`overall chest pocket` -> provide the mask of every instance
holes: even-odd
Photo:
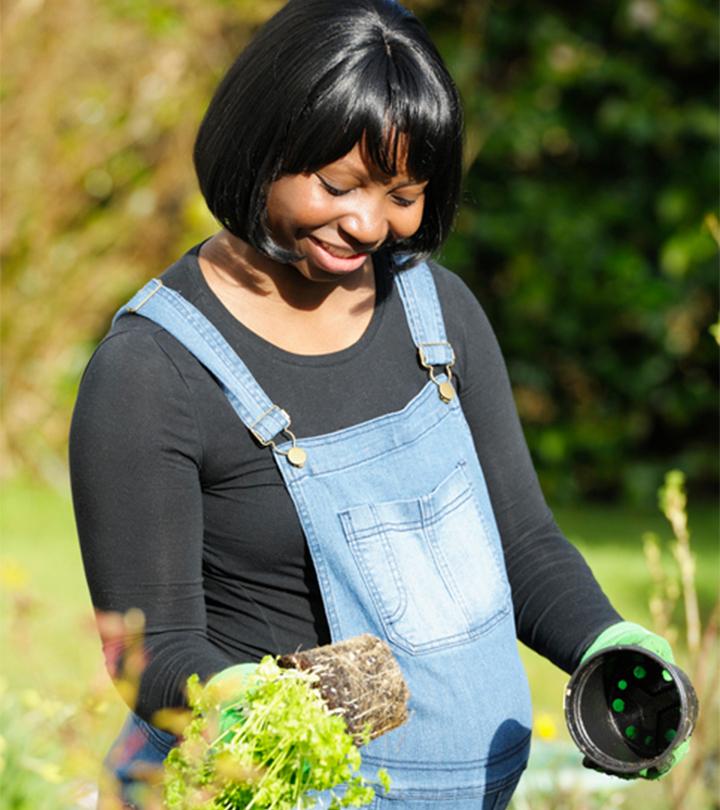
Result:
[[[416,498],[361,505],[340,513],[344,534],[389,640],[408,652],[419,654],[466,642],[484,633],[510,610],[510,593],[500,549],[478,504],[465,462],[461,462],[429,494]]]

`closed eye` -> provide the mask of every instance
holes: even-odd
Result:
[[[316,174],[326,192],[335,197],[343,196],[349,193],[353,189],[341,189],[334,186],[324,179],[320,174]],[[417,199],[410,199],[398,196],[393,196],[392,199],[399,207],[409,207],[413,205],[417,202]]]
[[[319,174],[315,176],[317,176],[325,190],[331,195],[337,197],[347,194],[349,190],[343,190],[331,185],[323,178]]]

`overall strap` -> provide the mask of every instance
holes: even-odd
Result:
[[[284,410],[272,402],[259,385],[247,367],[212,323],[192,304],[176,291],[164,285],[160,279],[152,279],[133,296],[127,304],[120,308],[113,318],[113,323],[127,313],[138,314],[158,324],[171,334],[195,356],[219,381],[229,401],[241,420],[262,445],[273,445],[273,438],[284,431],[294,438],[289,430],[290,418]]]
[[[413,340],[417,348],[421,365],[428,369],[430,378],[438,385],[441,398],[447,402],[455,396],[450,382],[452,375],[451,369],[455,361],[455,355],[451,345],[447,340],[439,299],[431,271],[428,264],[424,262],[407,269],[397,268],[393,276],[403,304]],[[435,366],[443,366],[448,380],[441,381],[435,377]]]

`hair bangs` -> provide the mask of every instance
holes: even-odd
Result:
[[[289,128],[283,164],[279,169],[281,174],[313,171],[341,158],[359,144],[367,161],[388,177],[406,173],[412,179],[419,181],[429,180],[447,168],[443,159],[456,138],[458,127],[457,113],[447,101],[447,92],[434,77],[421,74],[401,57],[384,51],[379,55],[365,55],[364,63],[349,71],[347,65],[337,66],[326,74],[318,84],[300,118]]]

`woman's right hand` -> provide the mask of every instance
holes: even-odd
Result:
[[[229,729],[243,720],[242,708],[244,694],[259,682],[255,675],[258,665],[252,661],[231,666],[219,672],[208,681],[207,686],[217,694],[219,710],[218,742]]]

